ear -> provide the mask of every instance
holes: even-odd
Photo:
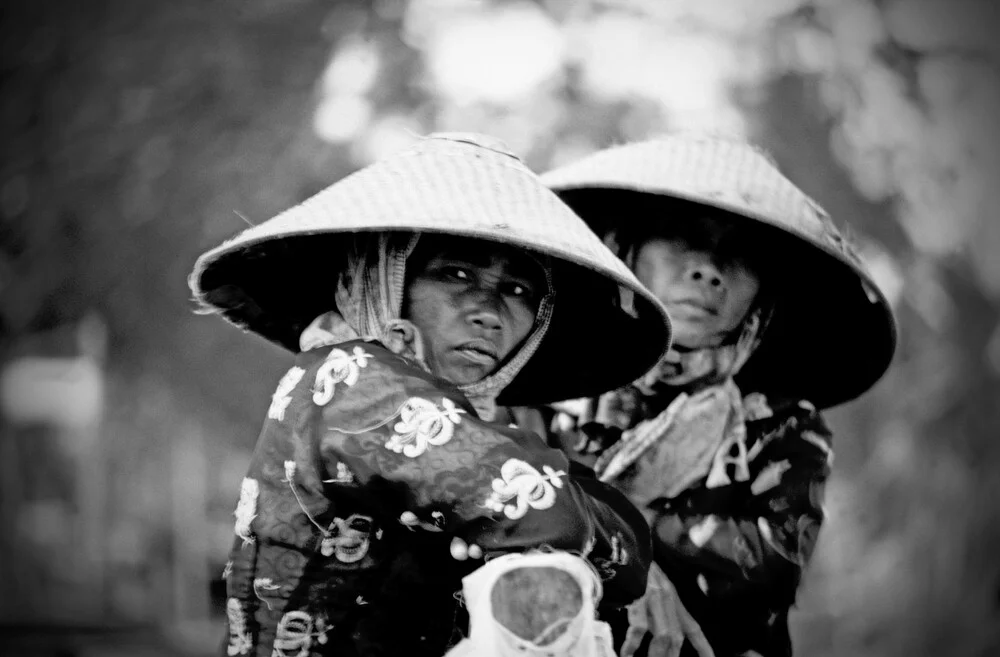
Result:
[[[387,349],[396,354],[414,361],[426,371],[431,372],[424,359],[424,348],[422,336],[418,328],[410,320],[396,319],[387,323],[383,333],[382,340]]]

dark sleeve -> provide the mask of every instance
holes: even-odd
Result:
[[[600,503],[598,509],[603,518],[597,522],[598,531],[606,534],[605,538],[597,542],[589,558],[598,568],[603,577],[609,575],[613,578],[612,582],[605,581],[601,608],[620,608],[641,596],[645,590],[649,565],[652,560],[651,532],[643,516],[622,493],[610,485],[599,481],[591,468],[571,460],[570,472],[577,484],[594,500]],[[621,533],[621,549],[615,554],[614,546],[616,541],[614,531],[623,522],[629,531]],[[610,554],[603,550],[602,546],[612,546]],[[629,567],[629,561],[633,563],[633,567]],[[632,557],[628,558],[630,550]]]
[[[794,596],[802,570],[811,556],[823,518],[822,500],[832,458],[831,435],[820,415],[808,405],[799,407],[789,418],[769,420],[771,428],[759,439],[759,446],[751,446],[750,480],[710,489],[702,487],[660,504],[652,523],[655,549],[673,564],[722,577],[738,587],[740,582],[782,588],[781,597]]]
[[[372,356],[348,379],[335,383],[332,394],[315,394],[313,402],[321,409],[311,430],[317,446],[322,480],[333,481],[344,466],[352,473],[354,490],[378,491],[380,516],[413,518],[422,529],[443,531],[481,546],[486,553],[501,553],[543,546],[579,552],[593,561],[605,560],[613,571],[605,583],[605,595],[625,603],[643,594],[649,560],[648,531],[617,492],[572,470],[568,459],[559,450],[548,448],[540,436],[511,427],[482,421],[459,391],[376,346],[362,345]],[[315,373],[314,391],[328,390],[322,365]],[[348,372],[346,367],[326,367],[329,372]]]

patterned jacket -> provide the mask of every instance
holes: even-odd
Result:
[[[682,601],[701,626],[718,657],[738,655],[750,649],[766,657],[792,655],[787,618],[795,599],[802,572],[812,554],[823,518],[822,500],[833,457],[830,432],[818,411],[806,401],[768,401],[762,394],[755,393],[744,396],[748,479],[740,481],[735,467],[730,466],[730,484],[708,489],[703,479],[673,499],[658,499],[647,510],[651,519],[655,559],[675,586]],[[572,457],[587,461],[621,434],[585,425],[583,433],[556,436]],[[619,640],[625,619],[612,622]],[[681,655],[695,655],[689,644]]]
[[[456,595],[461,589],[461,578],[482,562],[453,560],[448,546],[455,535],[482,547],[486,555],[545,546],[583,553],[606,574],[604,604],[619,607],[642,595],[651,555],[649,530],[642,518],[619,492],[594,480],[570,474],[570,463],[561,451],[549,448],[536,434],[479,419],[460,390],[374,342],[354,341],[301,353],[275,392],[237,504],[234,543],[227,569],[228,655],[276,656],[441,655],[455,642],[462,611]]]

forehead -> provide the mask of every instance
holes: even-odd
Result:
[[[709,240],[715,242],[736,237],[741,239],[754,232],[748,229],[747,222],[706,210],[688,213],[680,216],[672,217],[660,217],[651,231],[645,235],[645,241],[658,239],[663,240],[679,239],[684,240]]]
[[[424,266],[431,262],[443,260],[462,263],[475,267],[487,268],[496,266],[501,268],[509,275],[544,280],[545,276],[541,263],[534,256],[522,249],[508,245],[476,239],[444,235],[425,234],[420,237],[413,254],[413,265]]]
[[[653,245],[685,251],[690,250],[710,253],[719,258],[738,261],[758,267],[762,265],[761,259],[768,252],[768,243],[766,235],[754,221],[707,210],[673,217],[659,217],[645,225],[641,231],[625,237],[624,247],[638,253]]]

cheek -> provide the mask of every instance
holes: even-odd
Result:
[[[677,278],[677,272],[675,267],[670,266],[667,260],[651,261],[638,261],[635,272],[638,280],[658,298],[662,301],[669,299]]]
[[[753,304],[759,290],[759,283],[757,278],[751,274],[742,273],[732,276],[729,287],[728,307],[735,323],[740,323]]]
[[[443,313],[448,301],[447,296],[441,293],[435,286],[426,284],[415,280],[408,292],[403,314],[404,318],[412,322],[419,330],[426,345],[432,343],[440,330],[443,322]]]
[[[537,310],[529,304],[515,302],[511,304],[509,313],[510,323],[511,345],[515,345],[521,342],[530,332],[534,324]]]
[[[657,296],[667,294],[680,278],[680,273],[683,269],[683,262],[690,257],[686,250],[679,245],[663,240],[653,240],[643,245],[637,253],[634,271],[639,281]]]

